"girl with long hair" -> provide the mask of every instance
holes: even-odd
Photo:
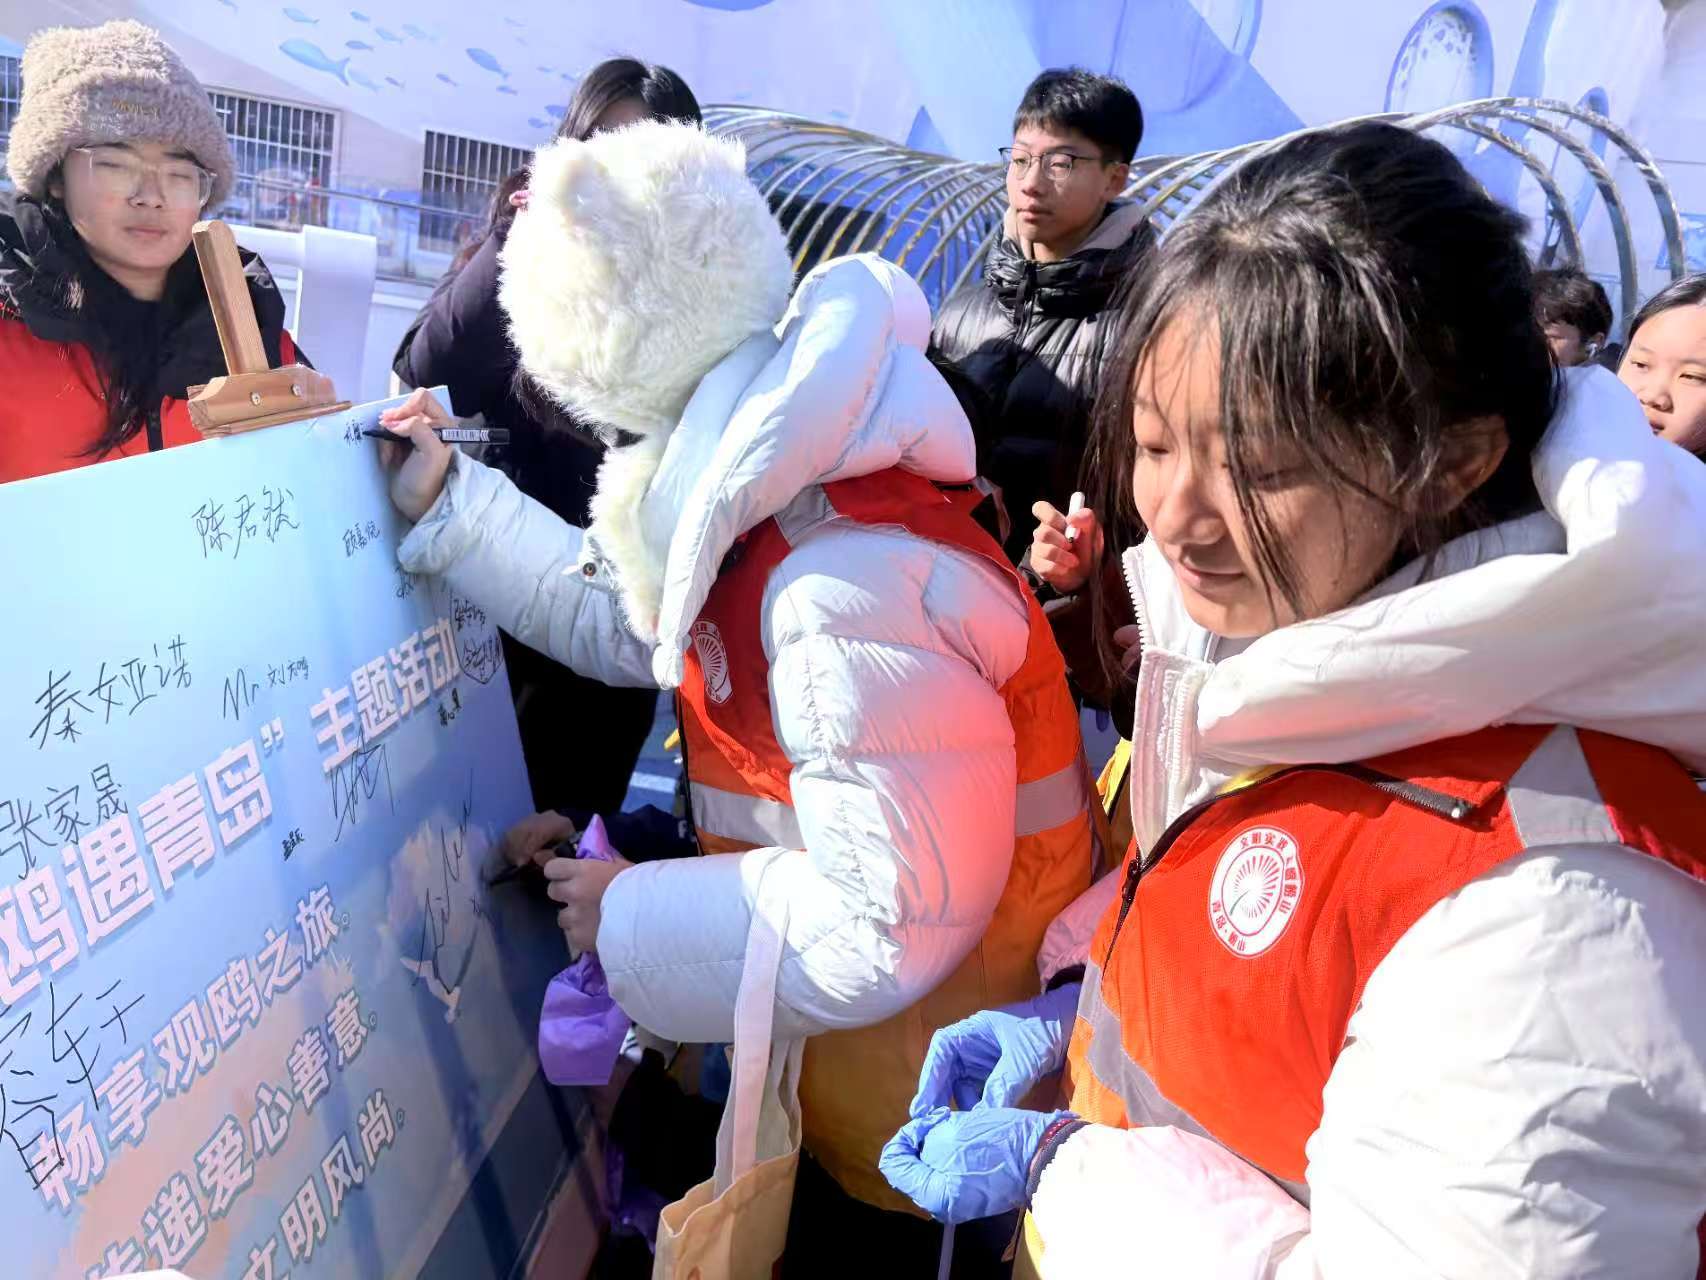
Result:
[[[1112,672],[1134,677],[1133,842],[1122,867],[1056,920],[1039,965],[1049,993],[937,1032],[909,1123],[884,1152],[890,1181],[949,1222],[1028,1206],[1027,1265],[1050,1277],[1158,1274],[1318,1280],[1370,1276],[1695,1277],[1706,1197],[1706,1009],[1695,977],[1706,963],[1706,800],[1689,775],[1706,765],[1706,580],[1695,567],[1706,522],[1706,470],[1654,436],[1628,393],[1598,366],[1555,370],[1536,316],[1520,220],[1492,202],[1444,146],[1372,121],[1298,136],[1239,166],[1169,231],[1128,307],[1121,350],[1100,392],[1092,512],[1045,520],[1032,563],[1064,590],[1089,582]],[[1101,517],[1148,530],[1120,559],[1118,610],[1098,570]],[[1020,1100],[1064,1065],[1060,1110],[1026,1110]]]
[[[200,440],[186,407],[188,389],[228,372],[190,236],[194,223],[223,200],[233,181],[234,161],[221,123],[201,85],[155,31],[135,21],[115,21],[95,28],[50,28],[31,39],[22,58],[23,96],[9,140],[8,168],[19,194],[12,214],[0,220],[0,483]],[[244,251],[245,275],[269,360],[275,367],[304,361],[284,326],[284,303],[261,259]]]

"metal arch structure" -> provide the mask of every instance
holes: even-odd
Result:
[[[787,231],[796,269],[802,272],[828,256],[875,251],[915,277],[937,305],[960,280],[974,273],[1000,226],[1005,206],[1004,175],[1000,164],[965,162],[907,148],[871,134],[762,109],[714,105],[703,110],[708,130],[744,143],[749,171]]]
[[[745,144],[750,171],[787,231],[797,271],[825,258],[857,252],[878,252],[915,276],[935,305],[975,276],[1001,230],[1006,201],[1001,165],[959,161],[902,146],[874,135],[764,109],[722,105],[705,109],[707,128]],[[1681,223],[1670,189],[1653,158],[1622,126],[1586,108],[1551,100],[1506,97],[1480,100],[1421,114],[1367,115],[1417,131],[1465,134],[1482,154],[1508,155],[1531,178],[1545,199],[1562,264],[1582,265],[1582,230],[1554,171],[1536,151],[1549,143],[1570,157],[1592,183],[1596,202],[1607,214],[1619,269],[1619,312],[1626,321],[1640,303],[1638,258],[1626,200],[1635,194],[1619,189],[1610,165],[1594,149],[1612,148],[1631,165],[1655,206],[1673,277],[1685,271]],[[1134,162],[1128,194],[1163,233],[1220,177],[1286,139],[1281,137],[1188,156],[1141,156]]]

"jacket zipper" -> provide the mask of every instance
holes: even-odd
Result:
[[[1141,584],[1135,555],[1123,554],[1121,558],[1121,571],[1132,606],[1133,615],[1139,638],[1139,657],[1133,676],[1135,686],[1141,689],[1143,655],[1154,647],[1147,607],[1147,596]],[[1167,758],[1162,764],[1161,781],[1165,784],[1160,801],[1162,814],[1172,802],[1172,792],[1185,773],[1184,748],[1179,726],[1173,722],[1159,726],[1168,743]],[[1220,637],[1209,633],[1199,660],[1211,664],[1215,661]],[[1143,721],[1146,708],[1134,704],[1134,735]],[[1150,820],[1146,819],[1145,827],[1150,826]]]
[[[1132,907],[1141,880],[1194,821],[1215,804],[1285,777],[1306,772],[1324,772],[1349,777],[1387,793],[1399,801],[1454,822],[1464,822],[1476,808],[1466,800],[1379,772],[1359,763],[1341,765],[1308,764],[1285,767],[1248,784],[1219,792],[1190,807],[1170,823],[1147,858],[1138,850],[1126,872],[1116,924],[1103,960],[1104,967],[1109,963],[1114,946]]]
[[[684,805],[684,812],[675,816],[678,822],[685,822],[687,831],[696,852],[702,853],[693,808],[692,780],[688,756],[688,745],[682,696],[678,688],[673,695],[673,706],[679,737],[679,746],[681,754],[681,768],[676,794],[672,799],[682,801]]]
[[[1128,596],[1132,602],[1135,621],[1138,632],[1140,662],[1142,653],[1150,647],[1150,640],[1144,598],[1132,573],[1132,558],[1122,552],[1121,559],[1121,570],[1128,592]]]

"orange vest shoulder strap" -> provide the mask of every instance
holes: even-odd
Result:
[[[893,467],[870,475],[827,483],[822,488],[836,514],[867,524],[898,524],[918,535],[980,555],[1020,583],[1017,571],[1008,561],[1000,546],[969,515],[982,497],[975,489],[945,488],[915,473]]]

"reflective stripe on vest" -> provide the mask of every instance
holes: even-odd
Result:
[[[793,809],[789,805],[757,795],[743,795],[701,784],[689,787],[695,826],[699,831],[755,847],[776,846],[792,849],[802,848],[803,841]]]
[[[1117,902],[1098,927],[1068,1058],[1071,1106],[1087,1119],[1108,1125],[1170,1124],[1213,1139],[1307,1203],[1306,1143],[1320,1123],[1324,1089],[1369,976],[1397,942],[1432,906],[1512,858],[1543,847],[1609,843],[1655,857],[1706,882],[1706,801],[1674,758],[1656,748],[1567,727],[1500,727],[1357,765],[1290,768],[1218,798],[1170,834],[1137,882],[1123,927]],[[1241,951],[1220,934],[1237,925]],[[1242,871],[1241,900],[1226,889]]]
[[[1086,964],[1078,1016],[1084,1038],[1083,1061],[1095,1078],[1119,1099],[1124,1115],[1118,1118],[1103,1115],[1095,1117],[1093,1122],[1121,1127],[1169,1126],[1215,1142],[1214,1136],[1189,1113],[1166,1098],[1142,1066],[1127,1053],[1121,1041],[1118,1017],[1101,996],[1102,969],[1093,959]],[[1310,1204],[1307,1183],[1290,1181],[1261,1170],[1303,1205]]]
[[[690,786],[694,824],[702,832],[754,847],[778,846],[797,849],[804,844],[792,806],[757,795],[744,795],[701,784]],[[1015,835],[1016,839],[1040,834],[1081,819],[1092,801],[1085,768],[1081,760],[1046,777],[1018,785],[1016,790]]]
[[[1089,785],[1086,766],[1081,759],[1049,776],[1018,785],[1016,790],[1015,835],[1020,838],[1045,832],[1082,818],[1093,803],[1093,793]]]
[[[1507,788],[1507,802],[1518,836],[1525,848],[1582,843],[1620,843],[1616,827],[1606,807],[1575,729],[1559,725],[1545,738],[1513,776]]]

